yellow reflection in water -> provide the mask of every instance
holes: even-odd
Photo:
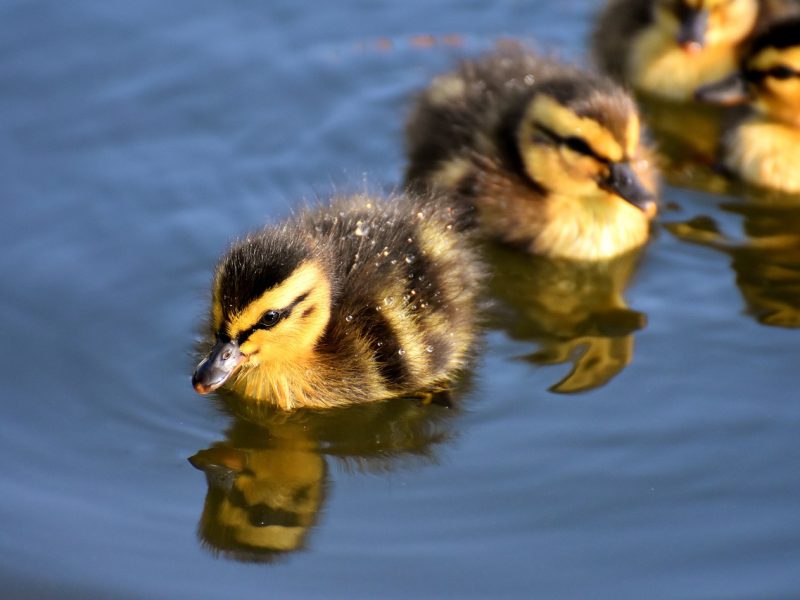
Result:
[[[726,123],[735,118],[739,111],[724,110],[719,107],[688,102],[680,103],[646,97],[638,97],[639,102],[645,122],[649,131],[655,139],[659,153],[660,165],[671,183],[679,183],[674,180],[693,177],[698,166],[707,168],[714,165],[718,151],[721,133]]]
[[[682,241],[705,246],[728,254],[738,287],[750,312],[761,324],[784,327],[800,327],[800,197],[770,190],[756,189],[725,173],[717,164],[720,140],[726,128],[747,114],[747,107],[723,109],[690,103],[680,104],[640,98],[650,128],[656,139],[666,179],[673,185],[735,198],[739,201],[708,206],[708,214],[697,215],[683,221],[663,222],[664,227]],[[731,221],[731,215],[741,220],[740,230],[723,232],[721,223]]]
[[[729,204],[720,206],[722,210],[739,215],[742,219],[741,235],[735,236],[722,232],[716,220],[708,216],[700,216],[686,221],[665,224],[666,228],[683,241],[699,244],[724,252],[730,257],[737,284],[751,314],[762,324],[783,327],[800,327],[800,198],[794,203],[759,202],[759,196],[754,196],[752,204]]]
[[[629,364],[633,356],[633,333],[645,326],[646,316],[628,308],[624,298],[624,290],[637,265],[639,253],[632,253],[607,262],[587,263],[551,259],[522,254],[495,245],[487,250],[493,275],[490,286],[494,306],[491,321],[493,326],[505,330],[512,339],[535,342],[539,349],[524,358],[539,365],[572,363],[572,370],[550,388],[553,392],[568,393],[589,390],[605,384]]]
[[[197,532],[204,546],[221,556],[245,562],[268,562],[304,548],[309,532],[315,525],[328,496],[328,460],[332,457],[350,470],[383,471],[412,463],[414,458],[429,462],[435,461],[435,448],[451,438],[450,425],[456,409],[404,399],[324,411],[282,412],[228,395],[224,399],[223,409],[234,417],[224,439],[190,457],[191,464],[206,473],[208,489]]]

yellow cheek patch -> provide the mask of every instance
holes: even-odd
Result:
[[[290,277],[275,287],[266,291],[258,298],[252,302],[240,313],[232,317],[228,326],[228,333],[233,339],[240,333],[254,326],[267,310],[278,310],[288,306],[299,297],[323,285],[328,288],[327,280],[319,265],[314,262],[310,261],[301,264]]]
[[[274,331],[280,328],[283,323],[279,323],[274,329],[269,331],[261,329],[253,332],[246,341],[241,344],[240,349],[243,354],[248,355],[254,354],[261,346],[267,342],[269,336],[274,333]]]
[[[582,139],[598,154],[613,161],[621,161],[625,153],[610,131],[593,119],[580,116],[560,104],[554,98],[544,95],[535,98],[526,112],[526,123],[539,123],[551,130],[560,137],[578,137]]]

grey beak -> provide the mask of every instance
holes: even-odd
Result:
[[[689,52],[696,52],[702,49],[705,45],[705,37],[709,18],[709,14],[707,10],[692,10],[681,23],[679,31],[676,40],[679,45],[685,50]]]
[[[652,193],[644,187],[640,180],[635,173],[629,163],[625,162],[619,162],[610,164],[608,177],[600,183],[602,188],[618,195],[636,207],[646,212],[651,206],[655,199]]]
[[[721,80],[702,86],[696,90],[694,95],[696,100],[708,103],[726,105],[738,104],[749,100],[749,94],[746,81],[740,72],[736,72]]]
[[[192,378],[192,383],[196,391],[201,394],[206,394],[220,387],[235,371],[241,363],[244,357],[240,352],[238,344],[234,341],[223,342],[218,340],[207,357],[198,364]]]

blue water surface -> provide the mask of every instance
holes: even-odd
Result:
[[[521,319],[542,288],[535,280],[512,308],[499,306],[478,361],[455,408],[406,406],[307,421],[288,417],[250,428],[190,388],[193,350],[215,260],[234,236],[289,215],[295,203],[339,192],[395,188],[404,168],[402,132],[411,94],[460,56],[480,52],[502,37],[522,37],[581,61],[594,8],[584,0],[486,2],[445,0],[394,2],[187,1],[122,3],[7,1],[0,8],[0,318],[3,390],[0,414],[0,587],[7,598],[202,598],[299,597],[788,598],[800,595],[800,412],[797,329],[765,322],[762,298],[770,294],[772,263],[749,279],[731,254],[688,242],[660,227],[616,309],[635,311],[641,323],[610,341]],[[212,447],[232,461],[245,456],[259,476],[277,478],[252,493],[271,493],[301,471],[310,508],[301,543],[269,561],[216,549],[198,527],[210,488],[187,458]],[[706,217],[735,236],[754,223],[797,223],[775,208],[758,218],[730,208],[746,199],[666,186],[664,222]],[[615,368],[569,395],[550,389],[571,375],[578,354],[588,346],[618,357]],[[268,470],[285,460],[288,476]]]

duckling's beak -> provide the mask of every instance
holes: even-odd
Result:
[[[244,468],[245,459],[242,452],[234,449],[222,447],[223,448],[211,448],[200,451],[187,459],[194,467],[205,472],[209,485],[227,492],[231,489],[237,476]]]
[[[702,86],[696,90],[694,96],[697,101],[725,105],[730,105],[742,103],[749,99],[749,94],[746,80],[741,72],[736,72],[721,80]]]
[[[600,187],[619,196],[625,200],[648,214],[652,212],[655,205],[655,199],[652,193],[646,189],[637,176],[628,162],[616,162],[610,164],[608,176],[600,182]]]
[[[201,394],[206,394],[220,387],[237,369],[245,358],[235,341],[222,342],[218,340],[207,357],[199,363],[192,377],[192,383],[196,391]]]
[[[709,14],[707,10],[692,10],[684,19],[681,23],[676,40],[683,50],[689,53],[693,54],[702,50],[705,44],[705,37],[709,18]]]

